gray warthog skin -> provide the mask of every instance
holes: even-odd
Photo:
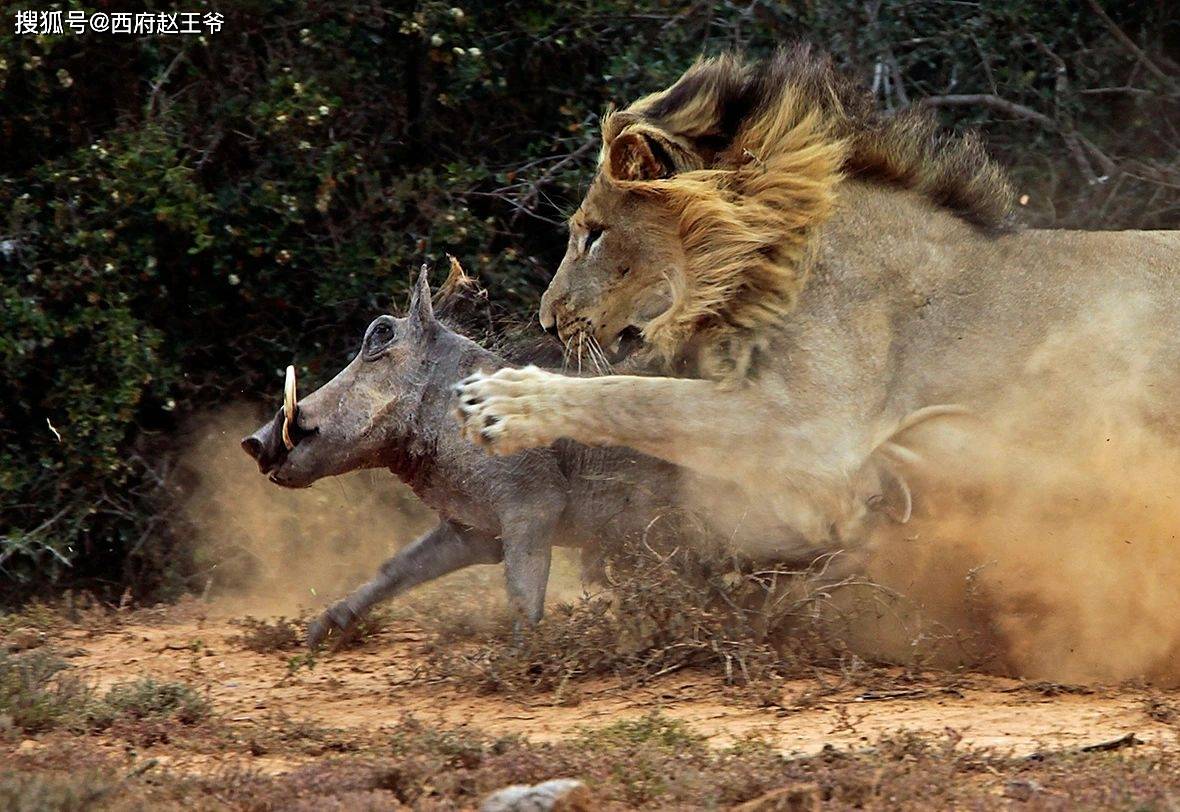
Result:
[[[592,573],[605,550],[618,549],[629,539],[707,545],[747,558],[802,566],[849,546],[836,542],[822,549],[810,544],[724,480],[688,473],[674,465],[625,448],[591,448],[567,441],[506,456],[489,455],[466,439],[456,413],[455,385],[475,372],[489,373],[512,364],[436,319],[424,268],[405,318],[382,315],[369,324],[357,357],[328,383],[299,402],[288,430],[294,447],[288,449],[282,438],[283,410],[241,443],[275,484],[290,488],[307,487],[319,479],[363,468],[388,467],[440,516],[440,524],[385,561],[374,578],[329,608],[308,627],[307,642],[314,647],[333,631],[347,633],[371,607],[411,588],[470,565],[504,562],[509,601],[519,621],[534,623],[541,619],[553,545],[581,548],[585,570]],[[866,486],[866,506],[881,501],[890,481],[873,473]],[[854,558],[844,558],[828,575],[854,564]]]
[[[533,624],[541,618],[553,545],[580,547],[593,554],[602,542],[644,532],[653,520],[674,509],[678,468],[625,449],[590,449],[566,443],[500,458],[485,453],[465,439],[455,418],[452,385],[477,370],[492,371],[508,365],[502,358],[452,330],[434,317],[425,271],[421,273],[407,317],[380,316],[368,326],[358,356],[331,381],[299,402],[290,435],[295,444],[289,451],[282,440],[283,411],[241,443],[272,481],[287,488],[307,487],[318,479],[362,468],[386,467],[411,487],[419,498],[439,514],[440,524],[384,562],[373,579],[328,609],[308,627],[307,642],[315,647],[333,630],[346,632],[374,605],[422,583],[471,565],[504,562],[509,600],[519,618]]]

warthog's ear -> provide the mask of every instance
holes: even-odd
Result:
[[[425,263],[421,266],[417,280],[413,288],[408,316],[412,322],[416,322],[423,325],[431,323],[434,319],[431,295],[428,279],[428,267]]]

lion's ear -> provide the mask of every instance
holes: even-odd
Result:
[[[636,130],[626,130],[614,138],[609,147],[608,160],[609,176],[617,180],[634,181],[645,181],[661,179],[669,177],[674,173],[675,168],[672,157],[664,142],[652,135]]]

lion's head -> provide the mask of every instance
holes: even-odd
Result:
[[[631,355],[669,367],[688,362],[697,374],[722,377],[745,371],[749,347],[767,325],[789,314],[806,280],[810,239],[834,209],[839,183],[847,176],[866,177],[914,188],[984,228],[1003,228],[1010,220],[1013,197],[1002,172],[987,158],[976,139],[941,137],[930,114],[917,109],[887,118],[877,113],[865,93],[835,73],[827,60],[798,47],[755,65],[729,55],[696,63],[671,87],[604,116],[599,170],[577,212],[570,218],[568,250],[541,303],[540,322],[566,340],[592,337],[614,361]]]

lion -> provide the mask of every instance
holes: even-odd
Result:
[[[598,172],[570,222],[567,251],[540,304],[543,329],[603,348],[619,374],[575,378],[527,367],[474,375],[457,385],[457,408],[469,438],[500,455],[566,438],[588,445],[622,446],[737,484],[820,548],[852,542],[865,467],[883,457],[907,478],[938,471],[952,444],[940,449],[935,424],[955,424],[960,432],[997,420],[1016,394],[1044,402],[1038,417],[1004,429],[1049,446],[1119,399],[1120,414],[1132,409],[1172,435],[1180,383],[1180,231],[1089,232],[1020,228],[1012,185],[975,136],[941,134],[931,113],[917,108],[887,117],[825,58],[799,46],[757,64],[729,55],[699,61],[669,87],[604,116]]]

